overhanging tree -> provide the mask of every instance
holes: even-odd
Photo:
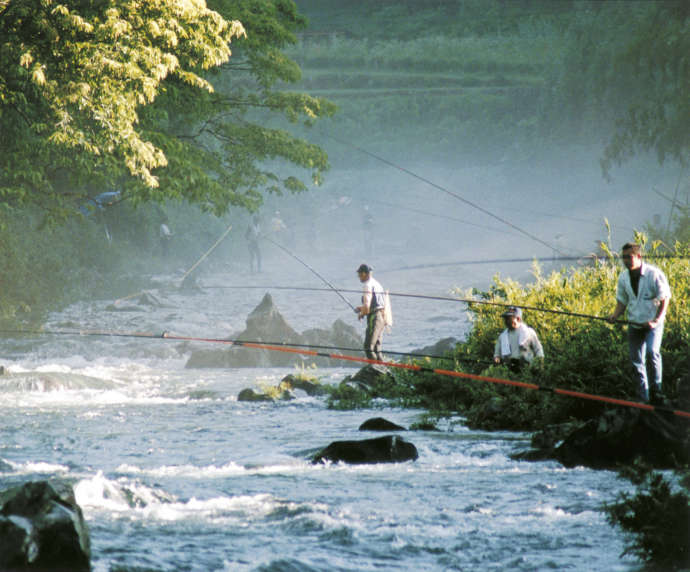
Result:
[[[291,0],[253,0],[215,3],[212,10],[202,1],[151,0],[143,3],[126,0],[10,0],[0,4],[0,174],[0,206],[39,205],[52,217],[68,215],[87,196],[115,188],[133,202],[178,198],[188,200],[220,214],[233,204],[252,208],[261,202],[262,191],[301,190],[305,184],[293,177],[280,178],[261,166],[265,159],[280,158],[311,170],[316,180],[327,167],[327,156],[318,148],[276,129],[269,129],[247,119],[254,108],[283,113],[293,122],[302,116],[309,121],[334,110],[328,102],[298,94],[282,93],[272,89],[278,80],[290,81],[299,77],[299,68],[280,54],[280,48],[294,39],[293,31],[304,24]],[[238,53],[230,66],[230,41]],[[212,81],[222,88],[215,92]]]

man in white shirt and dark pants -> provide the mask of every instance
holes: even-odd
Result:
[[[360,320],[366,316],[367,322],[364,345],[365,353],[368,359],[383,361],[383,355],[381,351],[381,341],[385,326],[385,317],[384,313],[385,301],[385,293],[380,283],[371,276],[372,268],[365,264],[361,264],[357,270],[358,277],[364,288],[362,296],[362,305],[355,309]]]
[[[628,331],[629,353],[637,377],[639,397],[644,401],[660,401],[662,384],[662,361],[660,351],[663,333],[665,315],[671,295],[667,279],[663,272],[654,266],[643,262],[640,244],[626,243],[622,248],[622,257],[626,270],[619,275],[616,294],[617,303],[614,312],[607,318],[611,323],[615,322],[627,308],[629,326]]]

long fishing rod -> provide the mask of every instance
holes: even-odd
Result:
[[[690,412],[644,403],[558,388],[553,388],[530,383],[463,372],[428,367],[415,364],[393,362],[333,353],[324,353],[306,349],[300,349],[293,347],[277,346],[264,343],[243,341],[173,335],[167,332],[161,334],[90,331],[72,332],[58,330],[54,331],[34,332],[36,333],[70,335],[80,335],[141,338],[220,343],[250,348],[312,356],[388,367],[460,378],[547,392],[554,394],[628,407],[649,411],[661,411],[685,418],[690,419]]]
[[[500,216],[461,196],[409,170],[350,142],[342,140],[329,134],[324,135],[342,144],[348,145],[362,152],[423,182],[476,209],[483,213],[516,230],[522,234],[556,252],[561,253],[557,248]]]
[[[141,338],[151,339],[174,338],[166,332],[155,334],[148,332],[122,332],[95,330],[81,330],[77,331],[63,330],[0,330],[0,333],[9,334],[34,335],[68,335],[114,337]],[[213,341],[221,343],[230,343],[240,346],[246,343],[261,343],[277,347],[287,347],[313,349],[323,349],[337,351],[343,351],[364,353],[365,349],[327,345],[304,344],[276,341],[267,341],[220,339],[214,339],[204,338],[203,341]],[[493,361],[458,356],[452,357],[410,352],[386,350],[386,354],[417,359],[429,359],[491,365]]]
[[[232,229],[232,225],[230,225],[217,240],[183,275],[179,283],[183,285],[185,280],[188,276],[202,261],[206,259],[217,246],[222,242]],[[143,291],[140,291],[120,298],[114,301],[115,305],[123,301],[128,300],[144,293]]]
[[[507,302],[496,302],[464,298],[418,294],[395,292],[389,292],[389,296],[455,302],[468,304],[487,305],[503,307],[519,307],[525,310],[557,314],[575,317],[598,320],[608,321],[607,317],[561,310],[530,306]],[[202,286],[206,288],[231,289],[273,289],[278,290],[317,291],[330,292],[335,288],[328,289],[312,287],[282,286],[240,285],[225,285],[223,286]],[[360,293],[360,290],[343,289],[337,289],[338,292]],[[628,320],[618,319],[614,323],[625,324],[637,324]]]
[[[355,312],[358,310],[343,296],[338,289],[337,289],[312,267],[292,252],[283,246],[279,244],[267,236],[263,236],[263,238],[286,253],[299,262],[309,270],[328,286],[334,292]]]
[[[229,225],[227,229],[224,232],[212,246],[200,257],[196,263],[185,272],[181,279],[181,283],[183,283],[189,274],[204,260],[208,257],[211,253],[225,238],[232,229],[232,225]]]

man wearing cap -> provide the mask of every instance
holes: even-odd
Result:
[[[522,309],[517,307],[510,307],[502,315],[506,328],[499,336],[496,342],[494,352],[494,362],[507,364],[512,370],[519,370],[523,365],[532,363],[535,358],[544,359],[543,347],[535,331],[522,322]]]
[[[660,351],[664,327],[664,320],[671,294],[667,279],[663,272],[655,266],[643,262],[640,244],[626,243],[622,248],[622,259],[626,269],[619,276],[616,295],[617,305],[607,321],[613,323],[627,310],[629,323],[628,332],[629,355],[635,371],[639,397],[645,401],[661,399],[662,371],[662,361]]]
[[[365,264],[361,264],[357,270],[358,278],[363,285],[362,304],[355,309],[360,320],[366,316],[367,322],[364,345],[365,353],[368,359],[383,361],[383,355],[381,351],[381,342],[385,324],[384,308],[385,304],[385,293],[380,283],[371,276],[372,268]]]

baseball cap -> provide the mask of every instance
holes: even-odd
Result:
[[[501,315],[504,317],[509,317],[514,316],[520,318],[522,317],[522,312],[521,308],[513,306],[511,306]]]

